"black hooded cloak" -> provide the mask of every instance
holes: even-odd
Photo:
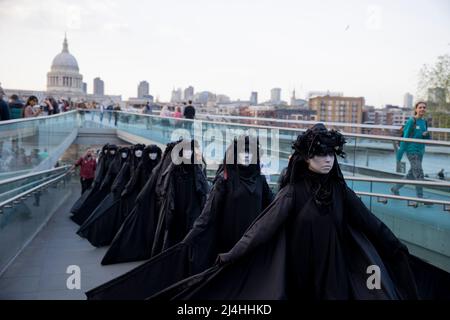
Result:
[[[196,164],[194,160],[198,146],[195,140],[184,140],[176,147],[181,147],[180,152],[180,158],[185,150],[189,150],[193,151],[190,159],[179,164],[172,162],[162,174],[156,186],[155,191],[161,205],[159,210],[158,221],[152,248],[152,257],[161,252],[180,242],[187,234],[192,227],[195,220],[200,214],[203,209],[209,189],[205,171],[201,164]]]
[[[415,279],[410,267],[407,249],[382,222],[371,213],[351,189],[346,185],[335,156],[333,168],[327,175],[321,175],[309,171],[305,160],[313,156],[332,153],[342,155],[343,138],[339,133],[327,130],[321,123],[299,136],[294,146],[296,150],[289,163],[287,173],[288,181],[268,208],[260,215],[231,250],[218,256],[216,265],[201,273],[186,279],[154,295],[153,299],[347,299],[414,299],[418,297]],[[380,268],[381,289],[368,289],[368,267],[374,265]]]
[[[135,201],[137,196],[149,179],[153,169],[158,164],[161,159],[162,154],[162,150],[158,146],[154,145],[148,145],[143,151],[142,160],[134,172],[129,182],[125,188],[122,192],[120,206],[120,213],[122,221],[125,219],[135,206]],[[150,154],[156,154],[156,159],[150,159]]]
[[[193,227],[186,237],[179,243],[157,255],[147,262],[125,274],[102,285],[86,293],[89,299],[143,299],[187,277],[202,271],[213,265],[217,254],[228,251],[239,239],[251,223],[269,204],[272,200],[273,196],[264,176],[260,175],[259,157],[255,154],[253,159],[258,159],[258,162],[247,167],[237,164],[235,147],[234,162],[225,161],[226,171],[222,165],[218,170],[214,184],[201,215],[195,221]],[[231,146],[236,146],[236,141]]]
[[[136,198],[136,203],[133,209],[125,219],[114,238],[110,247],[103,258],[101,262],[104,265],[124,262],[144,260],[150,258],[152,246],[158,218],[158,210],[160,206],[155,192],[157,181],[160,177],[161,173],[172,163],[171,156],[171,152],[173,148],[178,142],[172,142],[167,145],[161,160],[152,171],[150,178]]]
[[[93,245],[97,247],[102,246],[109,245],[121,224],[123,222],[120,216],[120,211],[121,194],[126,185],[129,181],[131,176],[131,168],[143,157],[135,157],[134,148],[121,148],[119,152],[122,162],[125,160],[120,171],[112,184],[110,193],[109,193],[86,220],[79,229],[77,233],[88,240]],[[122,157],[126,154],[126,158]]]
[[[131,155],[130,170],[132,176],[143,159],[142,154],[146,146],[143,144],[136,144],[132,146],[130,151],[131,153]],[[139,154],[140,151],[140,156]]]
[[[105,175],[109,164],[110,158],[108,154],[108,150],[109,144],[103,146],[101,151],[99,155],[98,162],[93,183],[91,187],[82,194],[79,199],[75,202],[70,211],[72,214],[76,214],[83,205],[84,202],[89,198],[92,191],[96,186],[99,186]]]
[[[113,160],[107,161],[109,165],[108,169],[101,183],[99,183],[94,186],[90,195],[83,204],[79,211],[71,217],[72,220],[81,226],[97,207],[104,199],[108,195],[111,190],[112,185],[126,159],[122,159],[120,156],[120,152],[118,152],[118,147],[114,145],[110,145],[108,149],[109,156]]]

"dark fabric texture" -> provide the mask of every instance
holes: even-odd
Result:
[[[106,153],[107,151],[108,145],[105,145],[102,149],[101,153],[100,153],[96,170],[95,175],[94,181],[91,189],[84,193],[82,195],[79,199],[75,202],[70,211],[73,214],[77,214],[80,209],[88,198],[97,191],[100,186],[101,182],[105,176],[108,167],[112,157]]]
[[[161,160],[153,170],[149,180],[148,180],[136,199],[136,203],[133,209],[125,219],[114,238],[110,247],[103,258],[101,263],[104,265],[122,262],[145,260],[150,258],[153,241],[157,223],[160,204],[158,202],[155,191],[157,181],[161,173],[172,163],[170,155],[171,151],[176,143],[169,143],[166,147],[164,154]]]
[[[4,101],[2,97],[0,95],[0,121],[10,120],[11,118],[10,110],[8,104]]]
[[[110,193],[112,185],[115,179],[120,171],[123,164],[126,160],[122,158],[120,152],[116,152],[112,159],[110,163],[107,171],[101,183],[96,183],[97,177],[94,181],[95,185],[90,195],[84,202],[76,214],[75,212],[71,218],[75,222],[81,226],[108,194]],[[123,149],[125,149],[129,151],[128,147]]]
[[[129,160],[124,164],[111,189],[111,192],[97,208],[85,223],[80,228],[78,234],[85,237],[95,246],[103,246],[111,244],[114,237],[128,214],[131,210],[138,193],[142,189],[144,181],[147,181],[153,168],[157,165],[161,156],[161,150],[156,146],[150,146],[143,149],[142,156],[138,158],[134,155],[134,151],[141,150],[141,145],[133,147]],[[153,151],[160,155],[154,160],[149,159],[149,153]],[[134,172],[132,172],[132,167],[138,165]]]
[[[94,179],[92,178],[93,179],[80,178],[80,180],[82,188],[82,194],[86,192],[91,186],[93,182]]]
[[[200,214],[203,209],[209,189],[206,176],[201,165],[193,164],[182,164],[176,165],[172,162],[167,169],[161,175],[155,191],[158,198],[161,204],[158,217],[158,222],[152,249],[152,256],[153,256],[169,248],[182,240],[187,234],[192,227],[195,220]]]
[[[120,204],[120,210],[119,208],[122,223],[135,206],[135,201],[139,193],[150,178],[152,171],[157,165],[160,162],[162,153],[161,149],[155,145],[150,145],[145,147],[143,151],[142,160],[134,171],[130,180],[127,184],[122,192]],[[149,158],[149,153],[156,153],[157,157],[154,161]]]
[[[383,223],[370,213],[361,201],[348,187],[332,182],[333,203],[331,207],[317,203],[310,195],[309,181],[299,181],[294,185],[290,184],[281,190],[274,202],[261,215],[247,231],[237,244],[228,252],[220,255],[217,264],[204,272],[184,280],[156,294],[153,299],[352,299],[413,299],[418,297],[414,278],[409,263],[407,249],[390,231]],[[378,265],[382,273],[380,290],[369,290],[366,285],[368,276],[366,272],[368,265]]]
[[[89,299],[143,299],[187,277],[200,272],[212,266],[218,254],[229,250],[239,239],[251,223],[272,200],[273,196],[264,177],[254,168],[243,168],[238,171],[230,165],[227,181],[223,177],[223,171],[218,173],[201,215],[195,221],[193,227],[181,242],[162,252],[140,266],[123,275],[104,284],[86,293]],[[249,189],[249,184],[255,187]],[[240,179],[239,173],[244,177]]]
[[[81,226],[77,232],[80,236],[85,238],[93,245],[97,247],[109,245],[122,222],[119,213],[120,208],[121,194],[131,176],[131,167],[135,164],[136,160],[132,153],[128,157],[128,158],[122,166],[111,187],[111,191],[96,208],[85,222]]]
[[[184,117],[188,119],[194,119],[195,115],[195,108],[191,105],[189,105],[185,107],[184,112]]]

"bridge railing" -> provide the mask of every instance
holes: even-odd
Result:
[[[228,132],[244,132],[253,131],[257,133],[262,141],[267,141],[264,154],[277,158],[277,166],[271,165],[273,175],[286,166],[288,158],[292,151],[292,143],[305,128],[284,127],[284,125],[294,126],[301,125],[309,127],[316,122],[275,119],[207,115],[208,120],[196,121],[191,120],[125,112],[101,112],[97,110],[83,110],[64,113],[52,116],[14,120],[0,122],[0,180],[19,174],[24,174],[32,170],[42,170],[51,168],[51,160],[44,164],[44,160],[52,155],[80,127],[119,128],[164,144],[179,136],[180,130],[184,130],[196,138],[203,141],[205,146],[216,133],[215,141],[224,148],[229,142]],[[350,132],[354,129],[373,129],[378,126],[342,123],[325,123],[330,127],[341,126],[348,143],[343,147],[347,158],[339,160],[344,171],[353,175],[363,175],[376,177],[401,178],[409,169],[409,162],[405,155],[400,163],[396,159],[396,152],[400,142],[423,144],[426,148],[422,164],[425,178],[432,180],[446,179],[450,180],[450,141],[411,139],[401,137]],[[450,129],[428,128],[432,132],[450,132]],[[385,130],[397,129],[395,126],[379,126]],[[223,156],[218,153],[216,162]]]
[[[51,179],[65,172],[70,169],[70,166],[62,166],[55,168],[26,174],[17,176],[12,178],[6,179],[0,181],[0,211],[3,202],[25,191]]]
[[[8,186],[16,192],[7,195],[3,194],[0,201],[0,275],[5,271],[8,266],[30,242],[35,236],[46,224],[58,207],[70,196],[75,192],[79,192],[79,187],[77,182],[72,179],[72,172],[67,166],[44,172],[41,172],[32,176],[24,177],[6,182],[2,182],[2,186]],[[30,182],[17,188],[17,182],[20,181],[24,182],[32,178],[35,183]]]
[[[56,162],[55,158],[67,145],[71,143],[76,136],[79,125],[77,111],[71,111],[50,116],[2,121],[0,123],[0,181],[12,177],[25,174],[29,172],[51,169]]]
[[[163,144],[176,139],[184,133],[203,142],[203,147],[210,145],[213,140],[224,149],[230,140],[227,132],[256,132],[260,138],[260,142],[267,142],[267,146],[263,146],[266,156],[273,155],[278,159],[277,170],[272,170],[274,175],[287,165],[288,156],[292,153],[292,143],[305,128],[288,128],[277,126],[271,126],[209,120],[194,121],[186,119],[164,117],[151,115],[123,112],[101,113],[97,111],[91,111],[81,115],[83,126],[117,128]],[[375,177],[400,178],[404,176],[409,169],[409,162],[405,154],[399,163],[396,158],[399,142],[414,143],[425,145],[425,152],[422,163],[424,173],[427,179],[433,180],[446,179],[450,180],[450,141],[401,138],[393,135],[389,136],[348,132],[342,131],[347,141],[344,147],[346,158],[339,160],[343,170],[352,175],[363,175]],[[205,153],[205,158],[215,158],[216,163],[224,155],[219,153],[213,157]],[[443,131],[450,131],[449,129],[430,128],[430,130]],[[276,123],[282,123],[287,120],[271,119]],[[356,124],[341,124],[354,127]],[[314,123],[308,122],[309,127]]]

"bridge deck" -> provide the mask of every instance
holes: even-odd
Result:
[[[100,261],[108,248],[95,248],[86,240],[79,237],[76,233],[78,226],[70,220],[68,210],[80,194],[76,193],[71,195],[58,209],[48,223],[25,249],[20,254],[0,278],[0,299],[86,299],[84,292],[124,273],[140,264],[142,262],[128,263],[106,266],[101,266]],[[66,282],[69,276],[66,272],[68,265],[78,265],[81,270],[81,289],[67,290]]]

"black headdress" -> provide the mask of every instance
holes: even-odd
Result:
[[[136,144],[132,146],[132,149],[133,151],[142,150],[145,148],[145,144]]]
[[[142,158],[142,154],[141,153],[141,157],[138,157],[135,155],[137,151],[142,151],[143,153],[144,148],[146,147],[145,144],[136,144],[130,147],[130,151],[133,157],[134,158],[138,160],[142,160],[140,158]]]
[[[285,186],[289,183],[293,183],[308,171],[308,165],[306,160],[313,158],[315,156],[323,156],[328,154],[332,154],[335,156],[335,160],[332,168],[329,174],[332,177],[344,182],[343,176],[336,158],[338,156],[345,157],[345,152],[343,151],[343,147],[346,142],[342,134],[334,130],[328,130],[322,123],[318,123],[302,134],[298,136],[292,147],[294,151],[290,159],[286,173],[280,185],[281,188]]]
[[[109,151],[115,150],[117,153],[117,151],[119,148],[117,145],[113,144],[109,144],[107,148],[109,154],[110,154]]]
[[[161,158],[162,154],[162,150],[157,145],[151,144],[153,145],[147,145],[144,149],[143,156],[145,161],[150,160],[149,155],[149,154],[154,153],[158,154],[157,155],[156,159],[150,161],[154,161],[159,162],[159,161]]]
[[[238,169],[238,153],[244,152],[248,152],[252,155],[252,159],[256,159],[256,163],[250,164],[250,166],[255,167],[257,172],[260,173],[260,156],[261,152],[260,148],[259,139],[260,138],[246,135],[242,135],[234,138],[232,143],[228,146],[224,158],[223,163],[218,167],[216,174],[216,178],[219,173],[223,171],[224,175],[224,179],[227,179],[229,169]]]
[[[119,147],[118,151],[120,152],[118,153],[126,153],[127,155],[128,156],[131,151],[131,148],[126,146],[124,147]]]
[[[108,143],[103,146],[101,151],[101,155],[105,155],[107,152],[109,147],[109,143]]]
[[[315,156],[324,156],[328,154],[335,154],[344,158],[345,154],[343,150],[343,146],[346,142],[344,137],[338,132],[334,130],[327,130],[325,126],[321,123],[318,123],[301,135],[298,136],[292,147],[297,152],[302,155],[304,159],[309,159]]]
[[[141,156],[140,157],[136,156],[136,152],[139,151],[140,151],[143,153],[145,146],[144,144],[135,144],[130,147],[130,157],[129,155],[130,168],[131,172],[134,172],[138,166],[142,159],[143,154],[141,154]]]
[[[142,158],[142,160],[144,164],[147,168],[153,168],[161,160],[162,156],[162,150],[157,145],[151,144],[153,145],[148,145],[144,148]],[[157,155],[155,160],[150,159],[149,154],[151,154],[152,153],[156,153]]]

